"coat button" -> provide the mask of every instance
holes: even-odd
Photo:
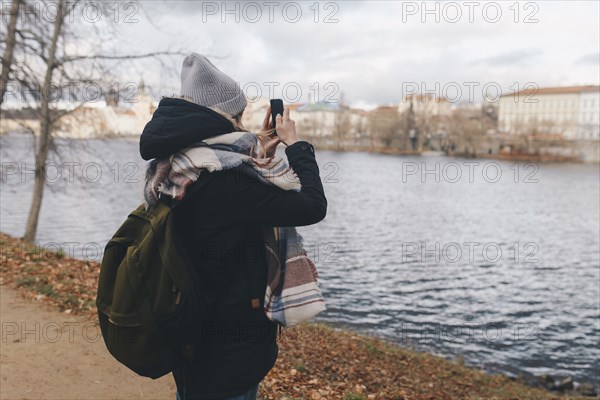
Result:
[[[307,146],[306,145],[302,145],[301,148],[305,150],[306,148],[307,150]]]

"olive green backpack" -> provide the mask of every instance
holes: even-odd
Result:
[[[96,302],[100,326],[107,349],[120,362],[140,375],[156,379],[170,372],[183,361],[194,353],[194,340],[198,328],[208,313],[215,296],[204,284],[178,236],[173,212],[180,202],[161,199],[157,205],[145,210],[144,203],[132,212],[106,245],[102,260]],[[189,191],[196,190],[201,185],[191,185]]]

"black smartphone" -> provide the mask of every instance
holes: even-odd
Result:
[[[276,128],[276,115],[280,113],[283,117],[284,108],[282,99],[271,99],[270,102],[271,109],[272,123],[273,128]],[[274,134],[277,134],[276,130]]]

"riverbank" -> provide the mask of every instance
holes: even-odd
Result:
[[[531,387],[499,375],[492,375],[428,354],[407,350],[378,339],[343,330],[321,323],[312,323],[285,330],[280,343],[280,355],[275,367],[262,382],[259,397],[266,399],[342,399],[348,400],[371,399],[536,399],[565,398],[558,394]],[[110,393],[120,393],[118,385],[122,384],[132,394],[126,398],[173,398],[160,393],[175,394],[171,377],[151,382],[162,386],[150,389],[141,385],[151,381],[126,374],[122,381],[114,379],[115,374],[121,374],[124,369],[114,362],[106,352],[101,358],[102,341],[95,341],[93,350],[87,341],[78,346],[67,340],[51,342],[50,337],[40,341],[21,341],[12,337],[2,345],[2,375],[3,398],[43,398],[44,394],[59,390],[67,390],[61,398],[77,398],[83,386],[76,381],[82,374],[78,363],[62,364],[78,358],[71,353],[82,354],[82,365],[95,371],[93,377],[100,393],[85,398],[105,398]],[[82,324],[95,322],[94,300],[99,266],[97,262],[73,259],[59,249],[49,250],[26,244],[16,238],[0,233],[0,285],[15,291],[30,314],[26,327],[30,327],[41,321],[59,321],[75,318]],[[18,322],[23,314],[18,307],[7,306],[4,301],[2,313],[3,325],[20,326]],[[19,379],[26,379],[33,394],[11,392],[20,388]],[[30,346],[26,358],[18,347],[26,345]],[[131,382],[139,382],[139,390],[131,391]],[[110,391],[103,391],[103,382],[110,382]],[[51,359],[51,363],[36,362],[36,358]],[[79,392],[68,393],[69,387]],[[65,351],[67,356],[57,356]]]
[[[489,159],[517,162],[558,163],[573,163],[596,164],[600,163],[600,143],[596,140],[571,140],[532,136],[504,135],[480,135],[469,142],[457,145],[452,151],[438,152],[451,157],[459,157]],[[309,137],[305,139],[312,142],[316,149],[343,152],[365,152],[381,154],[410,155],[424,155],[431,152],[424,150],[412,150],[406,149],[406,143],[393,143],[389,145],[384,145],[380,142],[361,139],[339,143],[327,137]],[[438,143],[434,148],[440,149],[442,143]]]
[[[391,146],[364,144],[365,140],[361,138],[358,142],[363,144],[355,144],[347,142],[343,144],[336,143],[329,137],[306,136],[302,138],[313,143],[316,149],[337,152],[359,152],[379,154],[409,156],[424,156],[432,154],[451,157],[479,159],[490,159],[511,162],[556,163],[600,164],[600,145],[598,141],[548,140],[531,140],[521,137],[507,137],[497,138],[484,135],[476,141],[476,146],[468,151],[457,150],[453,152],[425,150],[412,150]],[[92,137],[79,138],[57,135],[57,139],[82,141],[91,140],[119,140],[139,143],[139,135],[105,134]],[[8,132],[0,130],[0,136],[31,134],[28,132]],[[520,149],[527,142],[532,149]],[[518,149],[513,150],[511,145]]]
[[[564,156],[560,154],[537,154],[515,153],[480,153],[476,154],[459,152],[449,153],[434,151],[404,150],[387,147],[353,146],[346,146],[342,148],[334,145],[317,145],[318,149],[322,150],[340,152],[360,152],[391,155],[414,156],[425,156],[429,154],[452,157],[479,159],[489,159],[501,161],[514,162],[549,163],[558,163],[597,164],[599,161],[585,161],[575,156]]]

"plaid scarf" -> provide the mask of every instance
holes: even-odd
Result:
[[[275,156],[264,158],[257,158],[258,139],[255,134],[247,132],[233,132],[209,138],[179,151],[168,158],[157,160],[155,165],[147,171],[144,195],[147,207],[156,203],[160,194],[165,194],[177,200],[183,199],[190,184],[197,180],[203,171],[211,172],[225,170],[247,163],[259,173],[255,175],[261,184],[268,184],[277,186],[285,190],[299,191],[301,187],[298,177],[281,157]],[[318,275],[314,264],[303,247],[303,238],[294,227],[263,227],[262,231],[268,268],[267,283],[264,300],[264,311],[267,317],[281,326],[293,326],[312,318],[325,309],[324,299],[318,287],[317,281]]]

